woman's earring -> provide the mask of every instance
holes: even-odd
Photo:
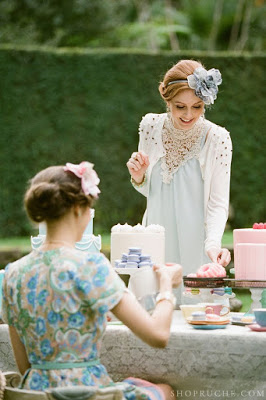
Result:
[[[81,211],[82,210],[78,209],[78,217],[81,217]]]

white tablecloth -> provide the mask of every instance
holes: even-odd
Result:
[[[214,399],[218,397],[224,398],[245,399],[266,398],[266,332],[253,332],[247,327],[231,325],[224,329],[212,330],[195,330],[191,325],[187,324],[181,315],[180,311],[175,311],[171,329],[171,335],[168,345],[165,349],[159,349],[151,348],[131,333],[129,329],[123,325],[109,325],[104,336],[101,352],[101,360],[114,380],[118,381],[130,376],[135,376],[155,382],[166,382],[174,386],[177,392],[177,398],[195,399],[200,398],[200,390],[203,398],[208,396]],[[7,325],[0,325],[0,370],[16,370],[9,338]]]

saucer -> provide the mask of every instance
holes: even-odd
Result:
[[[208,320],[196,321],[191,318],[193,317],[188,317],[187,320],[188,323],[194,326],[214,326],[221,326],[230,324],[230,320],[226,319],[222,319],[219,321],[206,321]]]
[[[263,327],[257,324],[252,324],[247,326],[249,327],[249,328],[254,331],[261,332],[266,332],[266,327]]]
[[[213,325],[209,324],[203,325],[196,325],[192,324],[192,327],[195,329],[203,329],[207,330],[218,329],[222,329],[226,328],[228,324],[226,325]]]

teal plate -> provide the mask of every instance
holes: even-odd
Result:
[[[203,329],[207,330],[216,329],[223,329],[227,327],[227,325],[193,325],[191,326],[195,329]]]

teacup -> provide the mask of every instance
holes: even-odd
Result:
[[[214,304],[207,305],[205,306],[205,310],[206,314],[215,314],[219,316],[224,316],[230,313],[230,308],[222,304],[218,304],[214,303]],[[228,311],[224,312],[224,310],[225,309]]]
[[[180,305],[180,308],[185,319],[186,319],[192,316],[192,313],[196,311],[205,311],[205,307],[204,305],[196,304],[192,304],[188,305]]]
[[[258,309],[253,309],[254,315],[255,315],[256,323],[262,327],[266,327],[266,308],[262,308]]]
[[[129,280],[129,286],[128,284],[129,289],[133,292],[138,300],[142,299],[144,296],[153,295],[159,292],[159,282],[157,273],[150,267],[143,267],[135,270],[131,276]]]

